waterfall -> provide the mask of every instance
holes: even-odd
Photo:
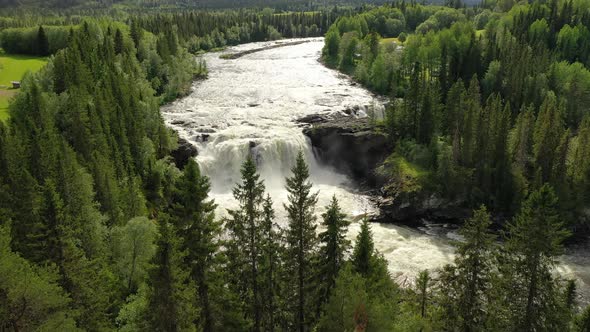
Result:
[[[353,84],[345,77],[323,66],[317,61],[323,44],[321,38],[305,44],[274,49],[247,55],[235,60],[221,60],[218,53],[205,54],[210,74],[208,79],[195,84],[191,95],[163,108],[162,112],[169,126],[178,131],[181,136],[197,146],[199,153],[197,160],[204,174],[210,177],[212,185],[211,196],[219,206],[216,212],[218,217],[226,216],[227,208],[235,207],[231,189],[240,179],[240,166],[248,155],[253,155],[266,188],[274,201],[278,224],[285,225],[286,217],[282,204],[286,202],[285,177],[289,176],[297,154],[301,150],[306,154],[315,191],[319,191],[317,217],[335,194],[340,201],[341,206],[353,221],[349,229],[349,238],[354,239],[359,230],[359,217],[375,208],[367,197],[356,192],[347,182],[346,177],[318,164],[309,143],[295,120],[311,114],[341,112],[353,116],[372,116],[376,119],[383,118],[383,110],[369,92]],[[417,230],[393,224],[372,224],[375,245],[388,261],[391,274],[401,283],[411,282],[416,274],[423,269],[434,269],[452,261],[454,257],[454,248],[447,243],[455,234],[445,227]],[[562,275],[576,278],[583,293],[590,299],[590,263],[586,257],[588,243],[580,249],[572,251],[561,259],[562,263],[558,269]],[[255,43],[241,46],[229,51],[259,48],[260,44]]]

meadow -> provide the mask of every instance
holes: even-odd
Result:
[[[47,62],[46,58],[18,55],[8,55],[0,52],[0,121],[5,121],[8,117],[8,110],[9,100],[16,94],[18,90],[12,88],[11,81],[20,81],[28,71],[35,72],[40,70]]]

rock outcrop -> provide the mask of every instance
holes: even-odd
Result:
[[[419,192],[407,192],[392,196],[393,195],[378,196],[374,200],[380,212],[371,219],[376,222],[403,223],[412,226],[421,226],[423,220],[435,220],[453,223],[468,218],[471,214],[471,210],[463,207],[461,201],[451,201],[441,198],[434,194],[421,191]]]
[[[309,124],[303,131],[310,139],[316,155],[320,161],[336,169],[349,175],[354,179],[374,188],[381,184],[375,170],[391,151],[388,137],[384,134],[375,131],[367,118],[359,118],[341,115],[330,118],[319,115],[311,115],[297,122]]]
[[[375,131],[368,118],[358,118],[352,109],[350,116],[347,111],[337,115],[309,115],[296,121],[305,125],[304,134],[310,138],[315,153],[319,160],[350,176],[355,180],[371,189],[375,194],[373,199],[380,212],[372,218],[373,222],[402,223],[415,227],[421,226],[423,220],[453,222],[464,219],[470,215],[470,210],[462,207],[464,202],[443,199],[434,193],[419,186],[415,189],[409,190],[403,186],[395,185],[402,179],[394,179],[384,175],[378,170],[392,151],[391,141],[387,135]]]
[[[173,158],[175,163],[178,169],[183,169],[188,162],[190,158],[194,158],[198,155],[198,151],[196,147],[190,142],[183,138],[178,138],[178,147],[170,153]]]

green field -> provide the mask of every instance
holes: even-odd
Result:
[[[3,121],[7,119],[8,117],[8,106],[9,102],[7,101],[9,100],[8,98],[0,97],[0,121]]]
[[[19,90],[12,89],[11,81],[20,81],[28,71],[35,72],[41,69],[47,62],[46,58],[16,55],[7,55],[0,53],[0,122],[8,118],[8,106],[10,98]]]

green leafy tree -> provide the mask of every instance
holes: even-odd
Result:
[[[117,264],[119,276],[122,282],[129,292],[135,292],[138,288],[145,280],[149,263],[155,252],[155,239],[157,231],[156,226],[153,222],[144,217],[139,217],[129,220],[125,226],[114,228],[112,232],[113,242],[113,257]]]
[[[59,274],[52,268],[35,266],[10,249],[10,229],[4,224],[0,229],[0,329],[8,331],[24,331],[33,330],[48,331],[55,330],[82,331],[76,325],[76,312],[70,309],[71,300],[65,291],[59,284]]]
[[[334,25],[330,27],[330,28],[326,34],[325,39],[325,45],[323,49],[323,55],[331,61],[336,61],[340,47],[341,38],[340,33],[337,27]]]

